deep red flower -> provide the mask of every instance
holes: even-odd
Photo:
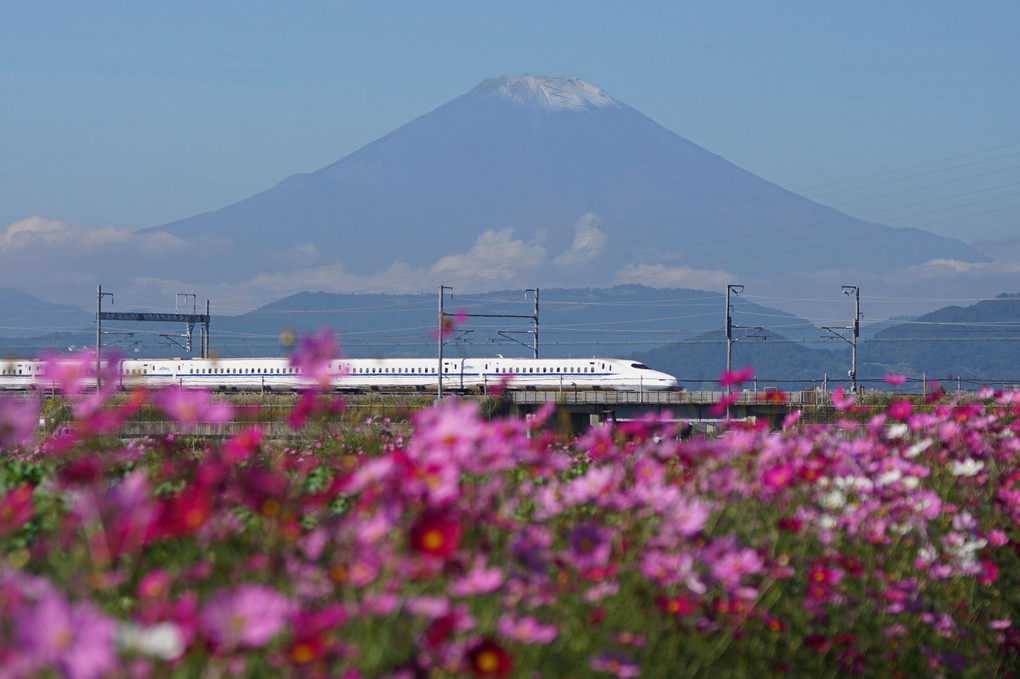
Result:
[[[468,649],[466,656],[472,675],[483,677],[506,677],[512,669],[514,664],[513,658],[505,649],[492,639],[486,638]]]
[[[660,611],[673,616],[680,617],[688,616],[698,610],[698,604],[681,594],[673,597],[668,597],[661,595],[656,597],[655,602]]]
[[[985,560],[980,562],[981,572],[977,577],[979,583],[986,584],[993,582],[998,578],[999,569],[993,562]]]
[[[449,515],[438,513],[427,513],[411,528],[410,535],[411,547],[417,552],[445,559],[454,554],[459,547],[462,535],[462,528],[459,522]]]
[[[34,488],[31,484],[22,484],[9,492],[0,499],[0,537],[19,528],[30,520],[34,513],[34,505],[32,500]]]
[[[176,537],[193,533],[203,526],[212,515],[213,505],[213,499],[207,488],[201,485],[191,485],[163,504],[161,519],[159,523],[160,533],[170,537]]]

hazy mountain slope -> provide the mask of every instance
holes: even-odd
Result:
[[[613,282],[623,268],[638,266],[691,267],[745,274],[851,268],[875,271],[942,258],[983,262],[988,259],[962,242],[911,229],[893,229],[857,220],[792,193],[747,172],[670,131],[583,81],[532,77],[493,79],[317,172],[289,177],[274,187],[231,206],[158,227],[183,237],[211,236],[230,239],[238,249],[266,251],[311,243],[323,259],[340,262],[348,273],[365,274],[381,271],[397,260],[430,268],[447,254],[468,252],[482,233],[507,229],[533,249],[516,265],[545,275],[544,285],[558,274],[596,286]],[[590,226],[575,226],[588,214]]]

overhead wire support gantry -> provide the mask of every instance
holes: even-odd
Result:
[[[443,348],[446,343],[445,336],[451,326],[450,319],[454,317],[465,318],[505,318],[528,319],[532,321],[533,327],[530,332],[533,337],[533,342],[530,346],[508,335],[512,331],[497,331],[500,335],[517,343],[532,349],[534,359],[539,359],[539,288],[525,290],[525,300],[529,293],[534,293],[534,313],[529,315],[511,314],[482,314],[462,313],[450,314],[444,311],[445,291],[452,291],[452,286],[439,285],[438,348],[438,364],[437,399],[442,399],[443,367]]]
[[[112,304],[113,293],[104,293],[100,284],[97,289],[96,334],[96,376],[97,388],[101,388],[101,351],[102,321],[164,322],[169,323],[185,323],[184,337],[186,342],[182,347],[190,353],[193,349],[193,333],[195,325],[200,325],[203,331],[200,340],[201,358],[208,357],[210,316],[209,309],[209,301],[206,302],[206,310],[204,314],[193,313],[189,314],[175,313],[121,312],[107,312],[102,310],[103,297],[110,297]],[[191,293],[178,293],[178,301],[181,296],[193,298],[193,306],[197,305],[197,297]]]
[[[848,296],[854,295],[856,300],[855,316],[851,325],[838,327],[832,326],[822,326],[822,329],[851,344],[852,352],[851,368],[849,372],[851,383],[851,392],[855,394],[858,390],[857,373],[857,340],[859,336],[861,314],[860,309],[860,291],[858,286],[850,285],[842,285],[842,293]],[[851,331],[850,337],[844,336],[843,331]]]

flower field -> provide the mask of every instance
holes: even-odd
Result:
[[[117,429],[140,408],[157,408],[186,432],[195,422],[237,418],[234,406],[207,393],[174,389],[117,396],[109,389],[83,391],[93,361],[83,356],[78,366],[52,364],[73,418],[53,431],[40,430],[40,400],[0,396],[0,677],[402,677],[840,677],[1015,676],[1020,668],[1020,438],[1020,393],[983,393],[965,400],[937,392],[919,402],[900,397],[879,411],[864,413],[846,393],[832,399],[841,417],[835,425],[801,424],[794,413],[779,431],[756,423],[731,422],[713,437],[680,438],[681,425],[665,417],[598,427],[569,438],[538,418],[483,418],[476,402],[452,399],[416,413],[409,424],[375,421],[282,445],[264,440],[257,425],[222,442],[197,445],[182,435],[120,444]],[[333,422],[344,405],[312,383],[288,416],[295,432]],[[313,376],[331,354],[317,344],[294,357]]]

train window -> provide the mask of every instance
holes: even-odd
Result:
[[[649,367],[643,364],[639,363],[632,363],[631,366],[632,368],[646,370],[651,370]]]

